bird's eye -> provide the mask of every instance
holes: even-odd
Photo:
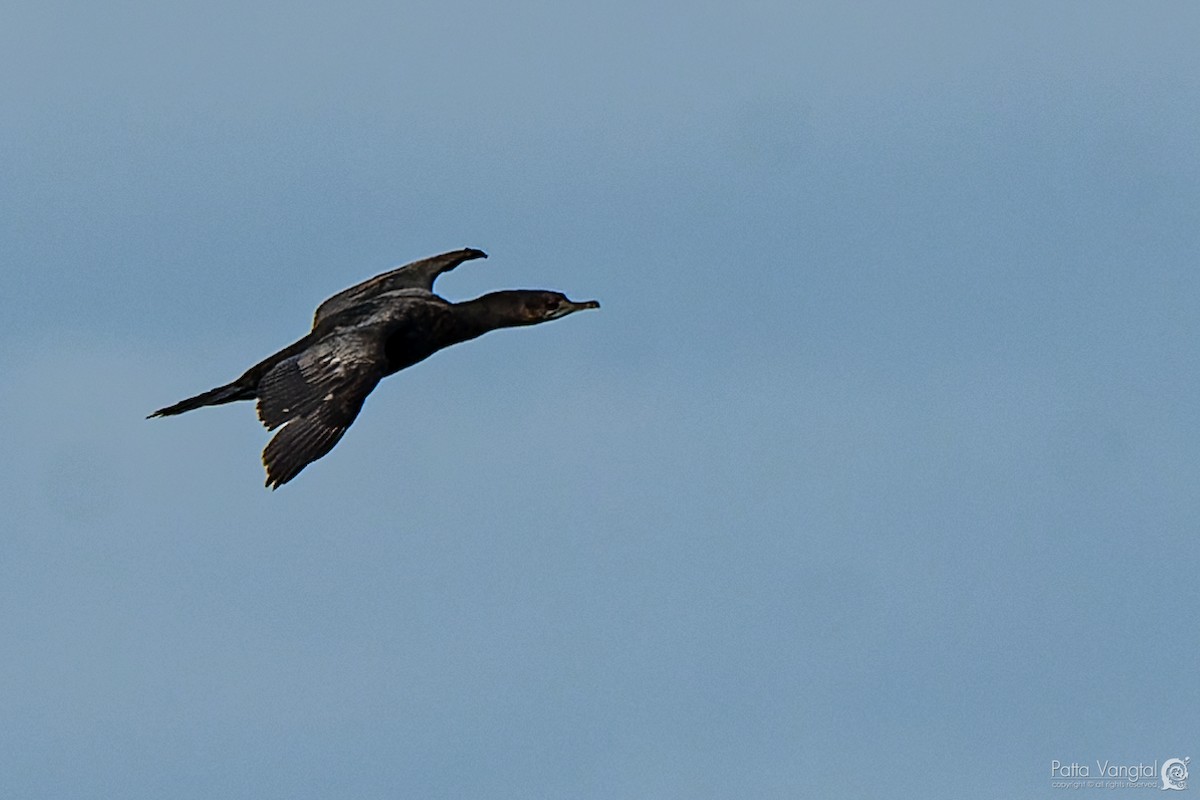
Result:
[[[546,301],[546,310],[551,311],[556,310],[559,306],[559,299],[551,298]]]

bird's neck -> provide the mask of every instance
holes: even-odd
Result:
[[[525,324],[524,320],[517,316],[513,304],[504,302],[501,294],[493,293],[475,299],[454,304],[455,332],[457,341],[464,341],[475,338],[493,330]]]

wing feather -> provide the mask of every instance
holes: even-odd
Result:
[[[346,432],[348,426],[328,420],[319,415],[297,418],[286,423],[270,441],[263,452],[263,462],[266,469],[266,486],[275,489],[296,477],[307,465],[329,453]]]

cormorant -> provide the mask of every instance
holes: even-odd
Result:
[[[171,416],[205,406],[257,398],[258,417],[269,431],[279,429],[263,451],[267,487],[275,489],[294,478],[305,466],[328,453],[352,424],[368,395],[382,378],[418,363],[439,350],[500,328],[539,324],[583,309],[600,308],[597,301],[573,302],[557,291],[517,290],[493,292],[465,302],[451,303],[432,292],[435,278],[468,260],[488,257],[478,249],[461,249],[417,261],[384,273],[335,294],[317,308],[310,333],[255,365],[234,381],[153,412],[149,417]]]

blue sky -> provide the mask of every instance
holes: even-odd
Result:
[[[1186,3],[872,3],[344,4],[341,8],[135,3],[6,6],[0,26],[0,259],[4,533],[0,537],[0,795],[25,798],[434,798],[1049,797],[1051,761],[1137,763],[1200,755],[1195,531],[1200,514],[1196,307],[1200,304],[1200,11]],[[341,445],[279,492],[264,491],[259,452],[268,437],[247,403],[146,422],[146,412],[223,382],[303,333],[323,297],[397,263],[467,245],[490,252],[438,283],[449,299],[530,286],[601,300],[602,311],[466,343],[382,383]]]

